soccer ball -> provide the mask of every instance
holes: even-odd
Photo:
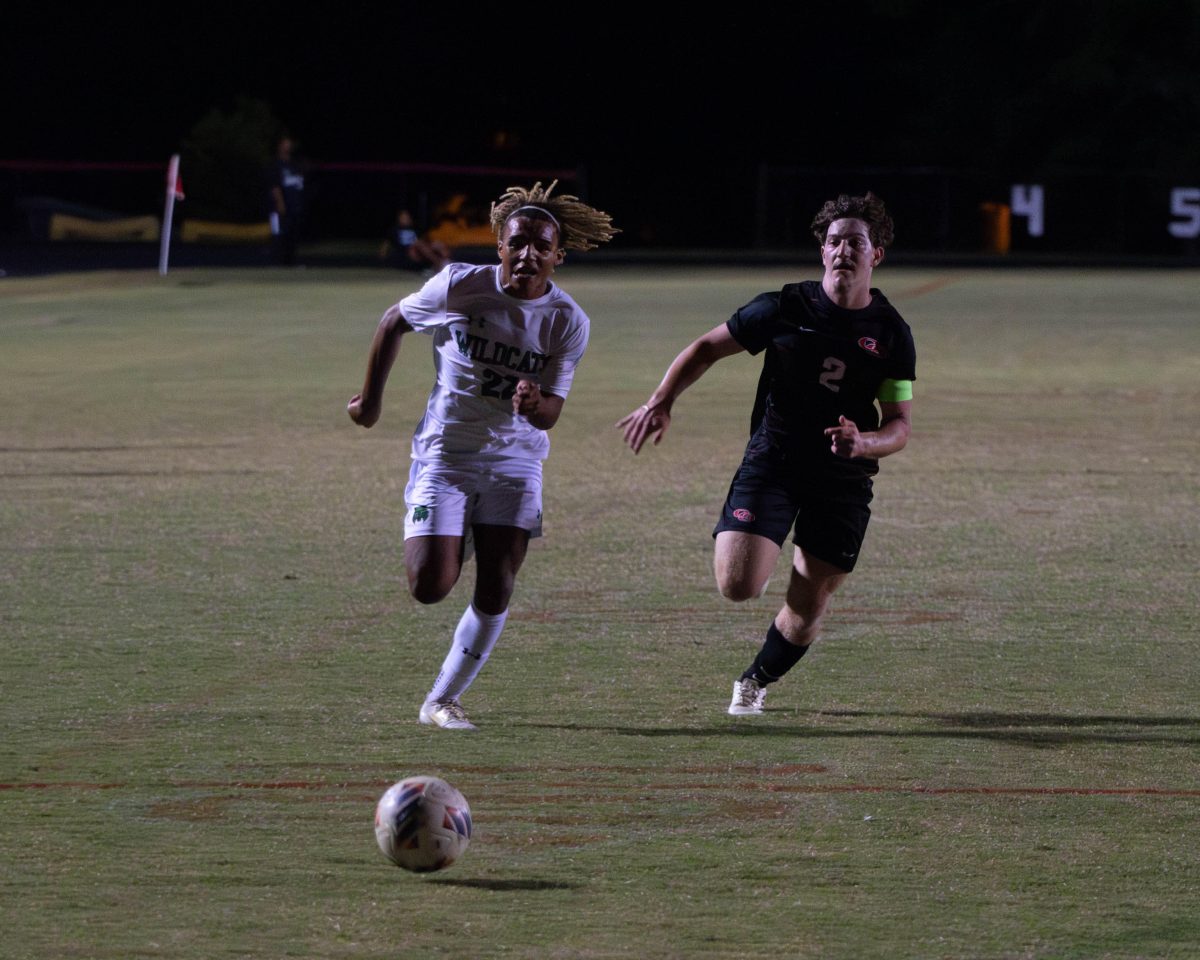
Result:
[[[393,784],[378,801],[375,816],[375,832],[379,849],[397,866],[415,872],[432,872],[448,867],[466,851],[472,832],[472,819],[467,801],[459,791],[445,781],[434,776],[414,776]]]

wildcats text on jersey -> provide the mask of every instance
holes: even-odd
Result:
[[[460,352],[472,360],[501,366],[519,373],[538,374],[549,359],[548,355],[468,333],[464,330],[454,329],[453,333]]]

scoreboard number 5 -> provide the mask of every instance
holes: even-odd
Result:
[[[1168,224],[1168,231],[1174,237],[1184,239],[1193,239],[1200,236],[1200,188],[1174,188],[1170,195],[1170,211],[1173,217],[1178,218]]]

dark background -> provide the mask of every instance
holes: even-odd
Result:
[[[1050,241],[1065,248],[1188,252],[1166,233],[1168,188],[1200,184],[1200,0],[945,3],[861,0],[837,6],[733,4],[715,18],[688,6],[535,5],[474,9],[408,4],[293,6],[230,4],[154,6],[137,13],[22,3],[5,12],[0,44],[5,105],[0,160],[149,161],[163,164],[207,112],[231,109],[240,96],[268,103],[314,165],[314,229],[336,235],[379,236],[396,206],[433,182],[374,173],[322,172],[322,165],[346,161],[418,162],[580,172],[570,188],[611,213],[624,232],[616,245],[719,247],[801,243],[814,196],[874,188],[897,214],[897,245],[970,249],[978,244],[978,204],[1006,199],[1012,183],[1046,183],[1057,200]],[[126,190],[131,213],[158,213],[161,174],[141,178],[107,174],[109,194]],[[11,210],[15,192],[82,189],[83,180],[8,176],[0,195],[9,231],[21,229]],[[495,184],[462,179],[486,205]]]

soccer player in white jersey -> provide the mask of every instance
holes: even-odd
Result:
[[[383,313],[371,345],[363,389],[347,404],[351,420],[371,428],[381,416],[383,390],[404,334],[415,331],[432,335],[436,380],[412,443],[412,464],[406,489],[405,564],[410,592],[419,603],[438,603],[450,593],[461,573],[468,541],[473,541],[476,566],[475,588],[438,675],[419,712],[419,721],[449,729],[475,730],[459,702],[491,653],[503,629],[515,581],[531,537],[540,536],[542,513],[542,463],[550,449],[547,433],[556,423],[588,340],[589,318],[550,278],[569,250],[591,250],[614,235],[610,217],[569,195],[552,196],[556,181],[548,187],[510,188],[491,208],[491,224],[498,237],[499,265],[481,267],[451,262],[424,286]]]

